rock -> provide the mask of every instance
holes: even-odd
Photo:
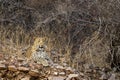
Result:
[[[0,77],[2,77],[2,73],[0,73]]]
[[[20,64],[22,65],[20,66],[29,67],[29,64],[25,61],[24,61]]]
[[[19,67],[23,65],[20,63],[18,63],[17,66],[19,66]]]
[[[0,80],[5,80],[2,78],[0,78]]]
[[[3,63],[6,65],[7,66],[11,64],[11,63],[7,61]]]
[[[36,64],[34,65],[35,69],[43,69],[43,65],[41,64]]]
[[[18,75],[20,74],[20,71],[16,71],[15,74]]]
[[[29,71],[29,74],[32,76],[38,77],[39,75],[39,71],[37,70],[33,70]]]
[[[58,72],[53,72],[53,75],[56,76],[58,75]]]
[[[110,72],[112,70],[108,68],[104,68],[101,70],[105,73]]]
[[[59,75],[61,76],[65,76],[65,72],[60,72]]]
[[[77,78],[76,79],[80,76],[77,74],[72,74],[68,75],[68,76],[66,80],[73,80],[73,78]]]
[[[66,70],[73,72],[75,71],[70,67],[67,67]]]
[[[18,62],[22,62],[26,60],[23,58],[18,58],[17,60]]]
[[[100,78],[100,80],[107,80],[108,79],[108,75],[104,73]]]
[[[8,70],[13,71],[17,71],[17,70],[16,66],[12,65],[10,66],[8,66]]]
[[[64,69],[64,67],[60,65],[59,65],[54,66],[58,69]]]
[[[6,71],[8,70],[0,70],[0,72],[2,75],[6,74]]]
[[[116,75],[114,74],[112,74],[108,80],[117,80],[115,79]]]
[[[9,59],[9,56],[5,56],[4,59],[7,60]]]
[[[48,77],[48,80],[65,80],[65,77],[57,76],[52,76]]]
[[[72,74],[74,71],[71,67],[67,67],[65,70],[66,74]]]
[[[22,80],[20,79],[25,78],[26,75],[22,73],[18,73],[20,74],[16,74],[17,76],[15,80]]]
[[[83,74],[85,73],[79,72],[80,76],[83,76],[81,77],[86,76]]]
[[[0,70],[2,70],[6,69],[6,66],[4,64],[0,64]]]
[[[1,72],[0,74],[0,78],[1,78],[3,74]]]
[[[34,70],[35,69],[43,69],[43,65],[41,64],[33,63],[29,63],[30,68]]]
[[[6,62],[6,60],[2,60],[1,59],[0,64],[5,64]]]
[[[34,63],[32,62],[33,63],[29,63],[29,65],[31,69],[35,69]]]
[[[0,53],[0,59],[2,59],[4,55]]]
[[[85,69],[89,69],[90,67],[90,65],[89,64],[85,64],[83,65]]]
[[[79,80],[79,78],[77,77],[73,77],[69,80]],[[80,79],[83,80],[88,80],[86,79]]]
[[[86,69],[85,72],[88,73],[92,73],[94,71],[91,69]]]
[[[29,68],[25,67],[18,67],[19,72],[20,71],[23,71],[28,72],[29,70]]]
[[[14,78],[16,75],[13,71],[9,71],[5,74],[7,78]]]
[[[67,65],[67,63],[63,63],[63,66],[66,67]]]
[[[29,76],[27,76],[21,79],[19,80],[30,80],[31,77]]]

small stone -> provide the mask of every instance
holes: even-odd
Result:
[[[108,79],[108,75],[104,73],[100,78],[100,80],[107,80]]]
[[[73,77],[69,80],[79,80],[79,78],[77,77]],[[83,79],[81,80],[85,80],[87,79]]]
[[[20,63],[18,63],[17,66],[22,66],[22,64]]]
[[[43,65],[41,64],[36,64],[34,65],[35,69],[43,69]]]
[[[0,53],[0,59],[2,59],[4,55]]]
[[[4,80],[4,78],[0,78],[0,80]]]
[[[35,69],[43,69],[43,65],[42,64],[32,63],[27,64],[31,67],[30,68],[34,70]]]
[[[28,67],[29,67],[29,64],[25,61],[23,61],[21,66]]]
[[[65,70],[66,74],[72,74],[74,71],[71,67],[67,67]]]
[[[7,78],[12,78],[16,75],[13,71],[9,71],[5,74]]]
[[[66,80],[71,80],[73,78],[78,78],[80,76],[77,74],[72,74],[68,75],[68,76]]]
[[[16,80],[22,80],[20,79],[25,78],[25,74],[21,73],[17,74],[15,75],[17,75]]]
[[[115,79],[116,75],[114,74],[112,74],[108,80],[117,80]]]
[[[73,72],[73,69],[71,67],[67,67],[66,70]]]
[[[106,73],[112,70],[108,68],[103,68],[102,71]]]
[[[10,58],[10,62],[14,62],[15,61],[13,57],[11,60]]]
[[[56,68],[59,69],[64,69],[64,67],[63,66],[57,65]]]
[[[8,70],[13,71],[17,71],[17,68],[13,65],[9,66],[8,65]]]
[[[18,58],[18,60],[17,58],[18,62],[22,62],[26,60],[23,58]]]
[[[7,60],[2,60],[1,59],[0,64],[4,64],[6,61]]]
[[[9,59],[9,56],[5,56],[4,59],[7,60]]]
[[[60,72],[59,75],[61,76],[65,76],[65,72]]]
[[[4,64],[0,64],[0,70],[2,70],[6,69],[6,66]]]
[[[84,76],[84,73],[80,72],[79,71],[80,76]]]
[[[89,64],[85,64],[83,65],[85,69],[89,69],[90,67],[90,65]]]
[[[20,71],[16,71],[15,74],[18,75],[19,75]]]
[[[38,77],[39,75],[39,71],[37,70],[33,70],[29,71],[29,74],[32,76]]]
[[[27,76],[21,79],[22,80],[30,80],[30,76]]]
[[[58,75],[58,72],[53,72],[53,75],[56,76]]]
[[[21,71],[25,71],[25,72],[29,71],[29,68],[23,67],[18,67],[18,70]]]
[[[34,63],[29,63],[29,65],[31,69],[35,69]]]
[[[86,69],[85,72],[88,73],[92,73],[93,72],[92,69]]]
[[[65,80],[65,77],[59,76],[52,76],[48,77],[48,80]]]
[[[10,62],[5,62],[4,64],[7,66],[11,64]]]
[[[66,67],[67,65],[67,63],[63,63],[63,66]]]
[[[0,79],[3,75],[2,72],[1,74],[0,72]]]

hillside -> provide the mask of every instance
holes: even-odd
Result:
[[[106,74],[110,73],[110,74],[108,78],[114,74],[117,76],[118,80],[120,79],[118,77],[119,73],[120,63],[119,59],[120,59],[120,24],[120,16],[119,18],[120,12],[120,1],[118,0],[0,0],[0,54],[5,55],[14,56],[18,56],[24,58],[28,60],[32,60],[31,56],[35,56],[34,53],[37,54],[38,46],[42,47],[53,63],[58,64],[63,66],[65,64],[70,67],[74,69],[78,72],[79,76],[82,72],[86,74],[86,76],[90,76],[85,72],[88,69],[96,69],[96,67],[99,67],[101,72],[104,68],[110,69],[109,70]],[[99,77],[103,75],[104,71],[103,72],[103,73],[98,76],[97,79],[99,79]],[[92,80],[96,80],[95,76]],[[115,80],[113,79],[108,79],[111,80]]]

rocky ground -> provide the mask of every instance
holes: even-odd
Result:
[[[0,62],[0,80],[72,80],[70,79],[75,80],[73,79],[78,80],[79,80],[79,74],[75,72],[75,70],[69,67],[59,66],[61,65],[55,64],[51,66],[44,66],[41,64],[36,63],[32,61],[28,60],[24,58],[20,58],[16,56],[7,56],[1,55]]]
[[[56,64],[54,64],[50,66],[44,66],[41,64],[36,63],[30,60],[28,60],[25,58],[21,58],[16,56],[12,56],[4,55],[0,54],[0,80],[119,80],[120,78],[120,74],[114,72],[108,68],[91,67],[91,66],[82,71],[79,72],[74,69],[70,68],[72,67],[63,66]]]

